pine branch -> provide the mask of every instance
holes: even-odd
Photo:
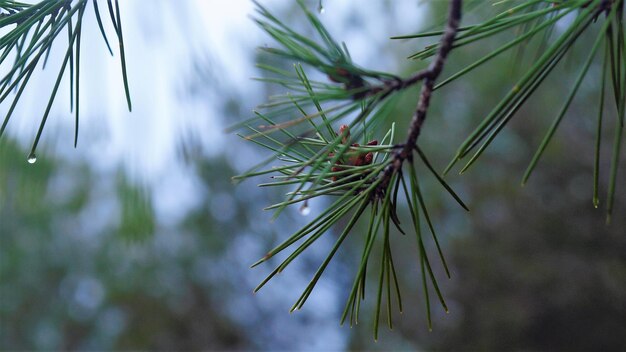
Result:
[[[287,206],[299,204],[302,213],[308,213],[308,201],[317,197],[334,197],[335,201],[319,215],[252,265],[256,266],[266,262],[279,253],[299,244],[254,291],[259,290],[334,226],[344,223],[337,241],[292,309],[301,309],[328,265],[360,218],[369,217],[362,255],[341,321],[358,324],[360,302],[365,299],[366,279],[374,246],[378,243],[382,246],[378,276],[374,330],[376,340],[381,309],[386,295],[388,324],[391,328],[391,297],[394,293],[400,304],[400,291],[392,257],[390,232],[394,229],[403,234],[408,234],[397,209],[402,199],[408,208],[417,242],[428,326],[432,328],[430,292],[434,291],[443,309],[447,308],[428,255],[421,227],[426,222],[446,276],[451,276],[428,211],[427,204],[421,192],[414,154],[450,195],[467,211],[467,206],[438,173],[417,144],[428,112],[432,94],[509,49],[517,47],[520,54],[532,38],[543,32],[538,57],[521,78],[461,146],[447,170],[476,147],[482,144],[461,172],[465,171],[481,154],[581,37],[604,14],[604,22],[574,85],[525,174],[526,180],[548,144],[588,70],[601,42],[607,42],[603,70],[608,72],[602,81],[613,86],[613,95],[618,114],[608,194],[607,214],[611,214],[622,138],[626,83],[623,6],[624,0],[581,0],[559,1],[529,0],[508,9],[479,24],[460,27],[462,0],[450,0],[445,30],[400,37],[407,38],[442,36],[438,42],[413,55],[415,59],[433,58],[430,65],[406,78],[357,66],[351,59],[345,44],[340,45],[300,0],[300,6],[322,41],[295,32],[259,4],[257,24],[281,44],[281,48],[262,48],[266,53],[298,62],[294,66],[294,73],[266,64],[258,65],[270,75],[259,80],[279,84],[290,92],[274,97],[255,112],[256,116],[235,126],[247,131],[240,136],[273,152],[272,156],[233,179],[238,180],[272,174],[272,182],[261,183],[261,187],[286,186],[293,187],[284,200],[269,207],[278,216]],[[437,84],[450,51],[516,28],[522,29],[511,41]],[[390,119],[390,111],[407,89],[422,82],[422,88],[403,143],[396,143],[394,119]],[[310,79],[303,65],[312,67],[327,77],[330,82]],[[552,30],[566,15],[574,17],[566,23],[555,40],[551,41]],[[594,205],[598,204],[598,170],[594,170]],[[381,139],[383,124],[392,125]],[[596,158],[599,158],[600,142],[596,142]],[[598,126],[603,122],[601,109]]]
[[[379,187],[378,196],[386,189],[393,174],[400,170],[405,160],[412,158],[413,152],[417,147],[417,140],[420,134],[427,112],[436,79],[440,75],[453,43],[459,28],[462,10],[462,0],[451,0],[449,10],[447,24],[445,32],[440,42],[439,52],[428,68],[417,73],[406,81],[402,86],[409,86],[421,80],[424,80],[422,89],[416,110],[411,121],[406,141],[401,149],[395,153],[391,164],[386,168],[382,177],[383,179]]]
[[[64,56],[32,146],[28,161],[33,164],[37,159],[35,153],[65,73],[69,69],[70,111],[74,110],[75,118],[75,131],[73,141],[75,148],[78,140],[78,134],[80,106],[80,56],[83,15],[90,0],[43,0],[33,4],[29,4],[6,0],[0,0],[0,28],[6,31],[0,39],[0,63],[7,73],[0,80],[0,104],[12,97],[12,102],[0,128],[0,139],[4,133],[16,107],[35,70],[40,64],[45,70],[52,45],[59,41],[59,34],[67,29],[67,44]],[[110,18],[114,26],[119,43],[122,76],[129,110],[131,109],[130,92],[128,86],[120,13],[117,0],[115,2],[115,12],[112,3],[108,0]],[[96,17],[101,34],[110,52],[111,52],[97,4],[97,0],[92,0]]]

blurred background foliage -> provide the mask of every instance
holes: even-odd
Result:
[[[153,206],[154,187],[128,176],[124,167],[105,173],[90,161],[52,154],[32,165],[26,163],[27,151],[18,137],[4,137],[0,142],[0,348],[4,350],[33,349],[278,349],[575,350],[626,350],[626,193],[624,170],[620,172],[613,222],[607,227],[603,210],[592,207],[593,148],[598,95],[597,78],[590,74],[533,177],[523,189],[519,185],[521,175],[574,78],[573,72],[585,55],[571,55],[570,62],[560,66],[501,135],[479,163],[464,176],[450,175],[448,180],[472,208],[468,216],[427,177],[424,185],[430,209],[452,271],[452,279],[446,280],[441,267],[436,267],[451,313],[435,310],[434,331],[427,330],[415,244],[398,234],[391,240],[406,305],[404,315],[395,317],[395,330],[382,329],[378,344],[372,342],[370,313],[356,328],[339,327],[338,321],[363,243],[358,231],[349,237],[350,248],[341,252],[303,310],[289,315],[287,311],[312,274],[328,248],[314,249],[257,295],[250,293],[271,266],[251,270],[247,267],[304,220],[295,210],[272,222],[260,209],[278,197],[247,182],[234,187],[229,178],[262,155],[233,137],[218,153],[203,151],[202,132],[181,136],[178,164],[170,166],[184,171],[198,200],[174,220],[162,218]],[[467,132],[492,107],[520,73],[512,62],[514,53],[508,53],[435,94],[420,144],[442,170]],[[356,63],[411,72],[424,65],[403,58],[424,43],[417,41],[370,41],[368,61]],[[183,99],[202,99],[227,79],[207,70],[214,63],[196,56]],[[228,123],[248,117],[244,111],[277,88],[260,86],[258,96],[248,97],[234,86],[222,92],[219,108]],[[362,11],[334,17],[333,33],[351,48],[349,32],[358,38],[372,29]],[[415,1],[380,2],[376,21],[383,19],[389,26],[375,29],[387,37],[407,28],[392,24],[402,7],[416,8]],[[453,52],[445,72],[454,72],[497,45],[495,41],[487,41]],[[409,95],[395,111],[401,132],[416,101]],[[419,7],[428,14],[422,18],[441,18],[446,8],[438,2]],[[279,10],[296,27],[299,14],[292,5]],[[608,170],[611,136],[603,150],[603,170]],[[583,37],[574,52],[584,54],[589,38]],[[424,20],[410,29],[414,32],[434,24]],[[181,184],[169,183],[174,199]],[[131,86],[136,90],[150,90],[131,80]],[[612,121],[604,123],[607,136],[612,130]],[[601,63],[597,59],[591,72],[599,72]],[[325,204],[313,203],[312,211],[319,211]],[[475,12],[466,15],[464,23],[471,23]],[[333,6],[324,2],[327,19]],[[626,162],[626,153],[622,153],[622,170]]]

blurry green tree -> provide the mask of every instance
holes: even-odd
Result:
[[[142,191],[123,178],[107,182],[97,177],[87,164],[66,163],[61,159],[48,158],[39,161],[35,167],[21,162],[24,151],[6,137],[0,144],[0,350],[133,349],[234,349],[262,347],[227,310],[228,294],[247,288],[231,286],[238,276],[221,277],[217,274],[237,259],[227,257],[229,243],[245,232],[246,221],[232,221],[226,226],[210,212],[210,198],[204,197],[200,206],[188,214],[185,221],[174,229],[155,225],[154,213],[143,203]],[[229,172],[229,167],[220,160],[196,162],[198,171],[205,178],[212,169]],[[227,189],[231,187],[225,177],[212,178],[212,187]],[[235,202],[240,220],[244,215],[244,204]]]
[[[235,187],[227,177],[235,172],[224,157],[205,158],[187,146],[183,154],[195,181],[195,192],[200,202],[185,212],[183,218],[173,223],[159,218],[146,203],[146,191],[122,176],[102,177],[92,164],[48,156],[31,165],[23,162],[24,149],[12,140],[5,137],[0,143],[0,350],[7,350],[132,350],[141,349],[170,350],[174,349],[197,350],[283,349],[314,345],[315,334],[337,319],[334,309],[322,309],[320,313],[331,312],[331,316],[296,317],[273,313],[289,294],[277,291],[255,297],[251,293],[254,277],[245,256],[261,254],[260,240],[275,237],[268,229],[259,228],[258,223],[267,221],[257,211],[264,199],[245,187]],[[301,279],[288,276],[284,282],[288,284]],[[283,334],[301,335],[297,342]]]

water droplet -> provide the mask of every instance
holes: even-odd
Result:
[[[320,6],[318,8],[319,14],[323,14],[325,13],[325,9],[320,3]]]
[[[27,158],[28,163],[33,164],[37,161],[37,158],[35,154],[33,153],[29,155],[28,160]]]
[[[308,203],[306,200],[301,207],[299,209],[300,213],[304,216],[307,216],[311,211],[310,206],[309,208]]]

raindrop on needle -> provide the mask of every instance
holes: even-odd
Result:
[[[299,211],[303,216],[307,216],[311,211],[310,206],[309,208],[308,203],[306,200],[300,208],[299,207]]]

